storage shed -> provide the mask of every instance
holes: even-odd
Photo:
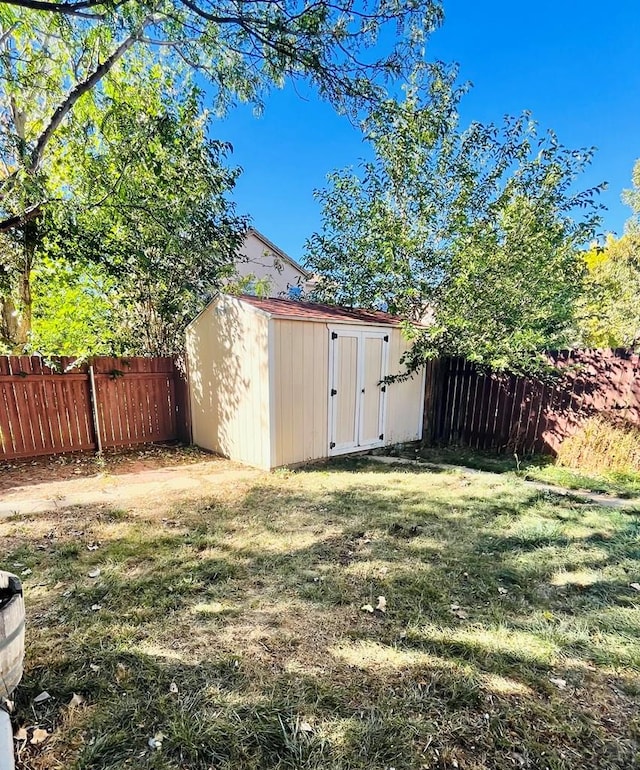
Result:
[[[268,469],[420,439],[424,398],[424,372],[419,372],[406,381],[385,385],[382,381],[388,375],[402,372],[400,360],[408,345],[401,332],[401,320],[386,313],[287,300],[218,295],[187,328],[186,337],[193,441],[197,445],[246,464]]]

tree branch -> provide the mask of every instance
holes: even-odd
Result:
[[[10,217],[0,222],[0,233],[7,232],[21,226],[34,219],[40,214],[41,210],[42,204],[38,203],[26,210],[21,214]]]
[[[93,13],[82,9],[104,6],[104,0],[80,0],[77,2],[49,2],[49,0],[1,0],[4,4],[16,6],[32,10],[52,12],[98,20],[105,18],[105,13]]]
[[[147,17],[142,23],[138,31],[126,38],[104,62],[96,68],[92,74],[82,82],[78,83],[54,112],[48,124],[38,140],[31,155],[31,159],[27,170],[32,173],[37,171],[41,163],[45,148],[53,135],[80,97],[89,92],[104,76],[108,74],[123,55],[139,40],[142,30],[152,21],[152,17]]]

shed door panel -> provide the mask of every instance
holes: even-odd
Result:
[[[380,382],[384,375],[384,345],[386,344],[381,336],[368,336],[364,334],[361,341],[362,365],[362,376],[360,402],[361,410],[359,429],[359,446],[365,446],[380,443],[382,431],[382,398],[383,394],[380,388]]]
[[[358,335],[350,336],[340,334],[334,342],[334,381],[333,388],[336,392],[333,401],[334,413],[333,418],[334,436],[333,441],[338,452],[357,446],[358,430],[358,401],[357,397],[358,381],[358,357],[359,339]]]
[[[383,441],[380,437],[384,432],[384,394],[379,384],[386,375],[387,335],[379,332],[372,332],[339,330],[331,333],[331,390],[329,416],[329,454],[339,454],[363,448],[369,448],[382,445]]]

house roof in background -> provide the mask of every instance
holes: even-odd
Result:
[[[277,298],[267,298],[263,299],[249,295],[241,295],[239,299],[266,313],[275,318],[284,318],[317,322],[352,323],[392,326],[397,326],[402,323],[403,319],[381,311],[336,306]]]
[[[301,272],[303,276],[307,279],[311,278],[312,274],[278,247],[259,231],[251,226],[247,231],[247,235],[251,234],[258,238],[262,243],[278,257],[287,262],[293,267]]]

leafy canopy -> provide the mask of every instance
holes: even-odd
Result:
[[[402,103],[390,101],[375,109],[366,123],[367,138],[374,157],[357,168],[331,173],[328,187],[315,193],[322,206],[322,230],[307,241],[307,263],[320,277],[317,294],[321,300],[387,309],[414,322],[428,321],[428,328],[412,327],[413,348],[406,360],[415,368],[428,356],[457,355],[497,368],[524,371],[537,367],[536,351],[564,344],[573,333],[573,307],[581,291],[583,267],[577,248],[591,237],[598,222],[597,188],[576,192],[573,184],[592,157],[592,150],[573,151],[563,147],[552,132],[541,133],[528,114],[506,119],[501,126],[472,123],[465,131],[459,128],[458,107],[467,87],[457,85],[455,68],[430,64],[425,77],[416,78]]]
[[[180,350],[183,327],[233,270],[233,258],[248,223],[236,214],[229,196],[239,172],[224,165],[230,147],[207,138],[207,117],[200,113],[195,94],[181,103],[149,102],[145,109],[127,100],[125,84],[102,123],[100,145],[88,159],[80,146],[73,181],[74,199],[49,209],[50,226],[42,245],[42,253],[63,265],[69,260],[80,266],[95,265],[116,289],[118,326],[106,337],[122,351],[156,355],[170,354]]]

